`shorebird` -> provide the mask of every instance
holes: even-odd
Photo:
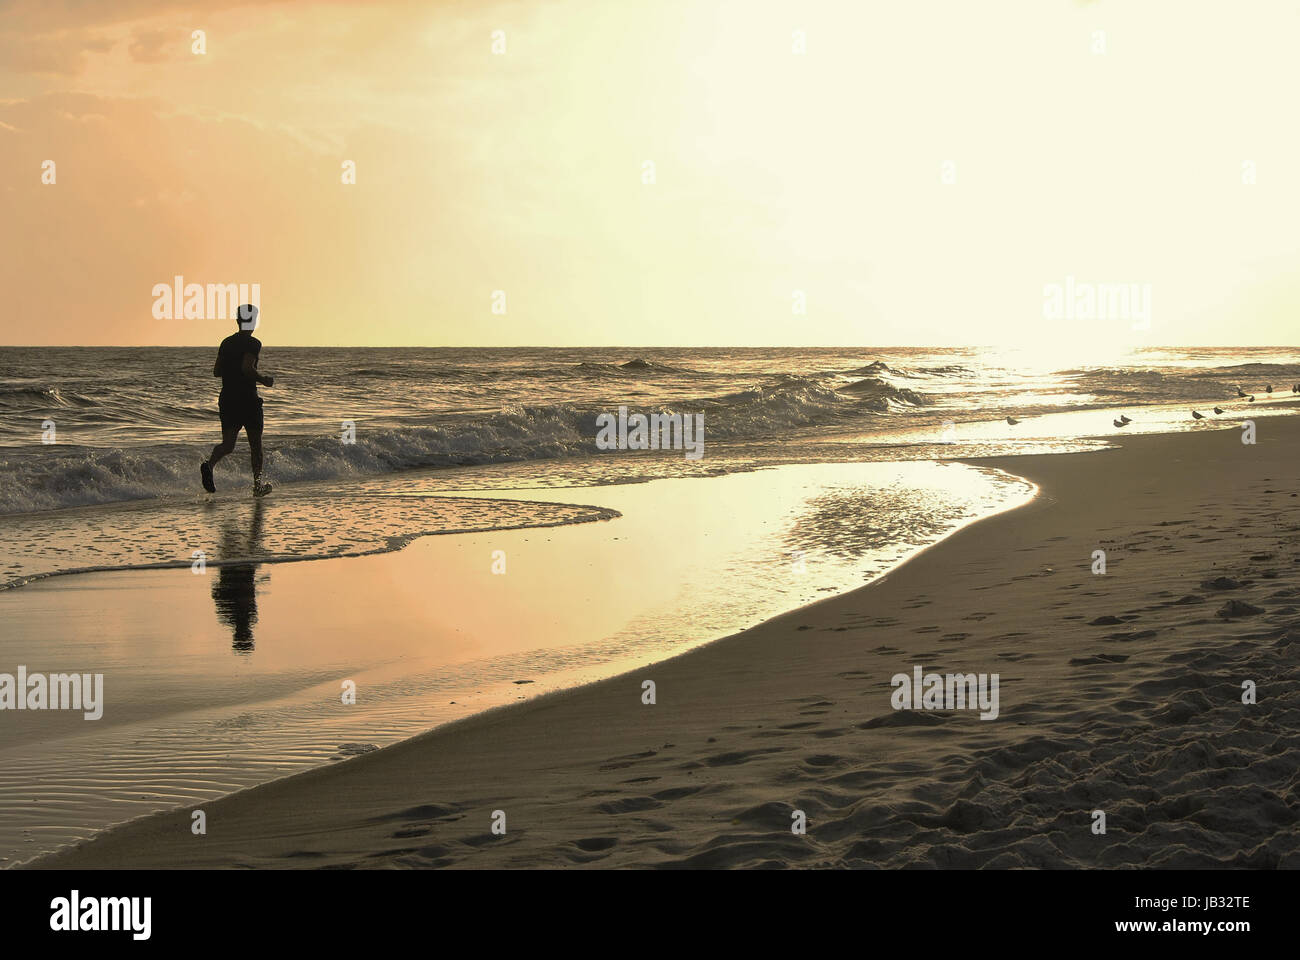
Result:
[[[1127,424],[1133,421],[1125,415],[1121,415],[1119,419],[1123,424]]]
[[[1006,417],[1006,422],[1010,425],[1017,425],[1021,421],[1011,416]]]
[[[1204,415],[1194,410],[1192,412],[1192,417],[1196,420],[1200,420],[1205,419]]]
[[[1225,411],[1220,407],[1217,406],[1213,408],[1215,415],[1220,415]]]
[[[1273,392],[1273,388],[1271,384],[1266,385],[1266,391],[1269,395]]]
[[[1237,398],[1244,398],[1248,395],[1239,387],[1237,389]]]
[[[1254,395],[1250,395],[1248,398],[1249,403],[1250,402],[1255,402],[1255,398],[1256,399]]]
[[[1121,428],[1126,426],[1129,421],[1125,420],[1117,419],[1113,421],[1114,427]]]

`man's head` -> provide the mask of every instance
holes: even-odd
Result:
[[[258,307],[251,304],[246,304],[240,306],[237,310],[236,321],[241,331],[251,332],[257,328]]]

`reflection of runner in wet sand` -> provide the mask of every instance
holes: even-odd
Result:
[[[224,457],[233,452],[241,429],[245,431],[250,448],[254,496],[262,496],[271,491],[271,485],[261,480],[263,462],[262,437],[264,422],[262,400],[255,389],[259,383],[267,387],[274,386],[274,377],[261,375],[257,368],[262,343],[251,335],[257,324],[258,308],[252,305],[241,305],[237,312],[239,331],[221,342],[212,376],[221,376],[222,382],[219,403],[222,439],[213,449],[210,458],[201,464],[201,477],[205,491],[214,492],[213,467]]]
[[[239,651],[253,650],[254,645],[252,627],[258,620],[255,582],[256,564],[239,564],[219,567],[217,579],[212,584],[211,592],[219,620],[232,628],[232,649]]]
[[[251,651],[254,646],[252,627],[258,620],[256,592],[257,563],[243,563],[219,567],[211,591],[218,619],[232,628],[232,648],[236,651]],[[246,540],[233,522],[225,528],[222,539],[222,559],[242,555],[252,557],[260,554],[263,522],[263,503],[254,503],[252,521]]]

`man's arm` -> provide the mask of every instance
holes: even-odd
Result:
[[[255,380],[259,383],[267,387],[272,387],[274,382],[274,378],[270,376],[264,376],[257,372],[257,356],[252,353],[244,353],[242,363],[242,373],[247,378]]]
[[[219,350],[213,369],[213,376],[217,377],[221,376],[221,355]]]

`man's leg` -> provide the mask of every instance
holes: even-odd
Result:
[[[248,428],[246,434],[250,449],[251,465],[255,487],[260,485],[263,466],[262,429]]]
[[[234,451],[240,427],[236,424],[228,423],[223,421],[222,426],[223,439],[219,444],[215,445],[209,459],[200,464],[201,481],[204,489],[211,494],[216,492],[213,474],[213,467],[220,459]]]
[[[248,412],[244,422],[245,433],[249,442],[254,494],[260,496],[265,492],[261,477],[263,466],[263,456],[262,439],[264,422],[263,405],[259,398],[254,400],[252,407]]]
[[[213,466],[223,458],[233,452],[235,448],[240,427],[237,425],[227,426],[223,424],[222,429],[222,440],[219,444],[215,445],[207,462],[209,466]],[[259,434],[259,462],[260,460],[260,432]]]

